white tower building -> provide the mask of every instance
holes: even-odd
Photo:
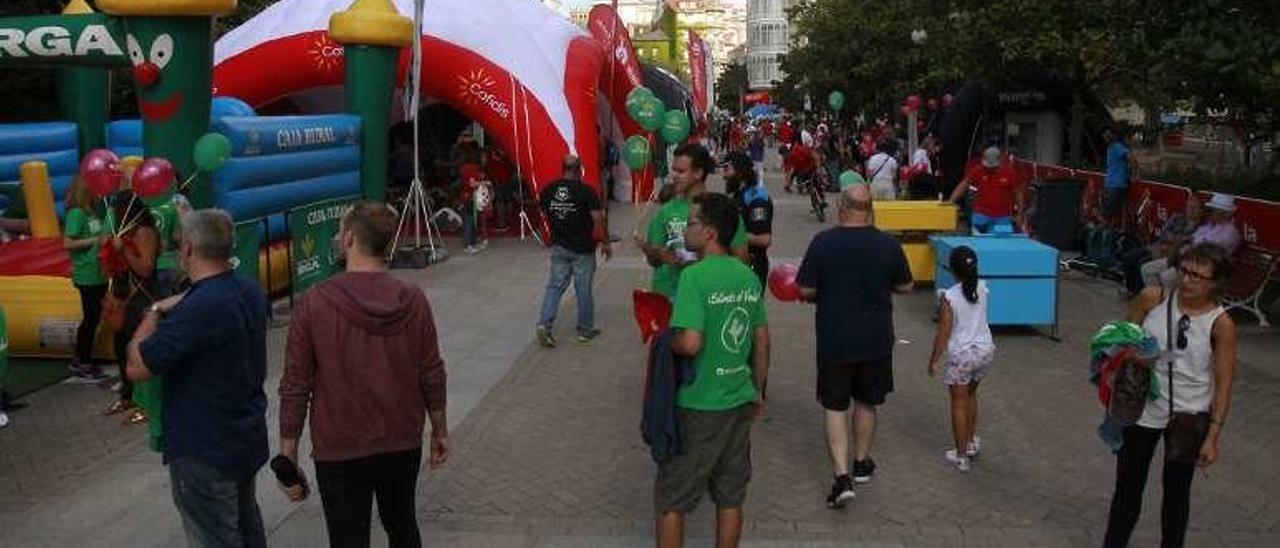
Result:
[[[785,7],[789,3],[785,0],[748,0],[747,21],[747,53],[748,85],[751,90],[772,90],[774,86],[773,82],[782,80],[785,76],[780,69],[780,57],[788,51],[789,38]]]

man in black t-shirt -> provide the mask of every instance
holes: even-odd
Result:
[[[827,504],[833,508],[843,507],[853,497],[853,483],[865,483],[871,480],[876,465],[869,456],[875,426],[876,408],[893,389],[892,356],[894,341],[892,293],[908,293],[914,284],[904,252],[898,242],[872,225],[872,195],[867,185],[852,185],[841,193],[839,212],[840,224],[815,236],[808,247],[797,277],[803,300],[816,303],[817,353],[817,391],[819,402],[825,410],[827,438],[836,478]],[[849,474],[848,440],[850,427],[849,406],[853,400],[854,459],[852,479]]]
[[[607,260],[613,253],[606,236],[607,230],[603,207],[597,192],[582,182],[582,166],[578,157],[570,155],[563,161],[563,178],[545,187],[540,196],[540,204],[550,226],[551,238],[551,269],[536,331],[538,342],[545,347],[555,347],[554,324],[561,297],[572,280],[575,291],[577,306],[577,342],[584,345],[602,332],[594,326],[592,285],[596,264],[595,253],[598,248]]]
[[[769,264],[767,250],[771,243],[772,220],[774,207],[763,181],[758,178],[751,157],[742,152],[733,152],[728,155],[723,174],[726,182],[726,191],[740,211],[744,226],[748,234],[748,264],[760,279],[763,286],[767,284]]]

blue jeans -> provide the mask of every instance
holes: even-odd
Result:
[[[551,249],[551,267],[540,315],[539,325],[549,329],[553,328],[561,299],[571,280],[574,286],[577,306],[577,328],[580,333],[594,329],[592,285],[596,264],[594,253],[579,254],[562,247],[553,245]]]
[[[471,206],[467,205],[463,207],[462,215],[463,221],[463,228],[462,226],[464,244],[467,246],[474,246],[478,240],[478,216]]]
[[[971,215],[971,226],[973,234],[984,234],[991,233],[997,225],[1007,225],[1013,229],[1013,218],[1009,216],[992,217],[975,212]]]
[[[174,502],[182,519],[189,546],[193,548],[266,548],[264,527],[255,492],[254,475],[237,478],[213,467],[193,460],[184,459],[168,462]]]

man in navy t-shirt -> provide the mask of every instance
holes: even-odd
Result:
[[[267,460],[266,399],[263,388],[266,372],[266,332],[267,300],[255,282],[236,275],[229,267],[235,233],[230,216],[221,210],[201,210],[187,214],[181,222],[182,238],[178,263],[192,281],[187,293],[156,302],[147,312],[128,347],[127,375],[135,382],[159,376],[163,379],[164,459],[169,468],[174,499],[189,540],[195,546],[265,547],[265,535],[254,486],[254,476]]]
[[[839,225],[815,235],[806,252],[797,277],[803,299],[816,303],[817,353],[817,391],[819,402],[825,410],[827,438],[836,478],[827,504],[833,508],[843,507],[853,496],[853,482],[865,483],[871,480],[876,465],[869,455],[875,423],[876,408],[893,389],[892,356],[894,342],[892,293],[907,293],[912,289],[913,279],[901,245],[890,236],[875,228],[872,223],[872,195],[867,185],[851,185],[842,192],[839,203]],[[849,474],[848,442],[850,401],[854,402],[853,423],[855,449],[852,479]]]

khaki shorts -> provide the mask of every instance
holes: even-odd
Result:
[[[671,512],[686,514],[696,509],[704,491],[709,492],[713,501],[718,509],[741,508],[752,471],[750,456],[750,432],[755,413],[755,404],[747,404],[731,410],[710,412],[679,409],[679,419],[684,429],[686,441],[685,452],[660,463],[655,484],[655,508],[658,513]]]

